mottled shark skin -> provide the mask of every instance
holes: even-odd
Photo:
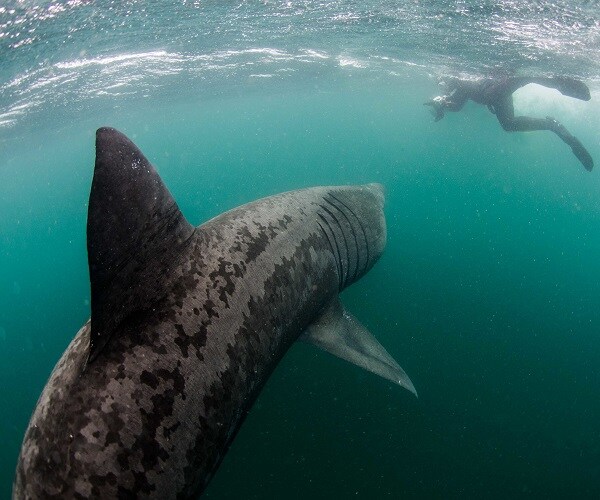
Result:
[[[13,490],[13,498],[108,498],[119,497],[188,498],[198,496],[212,477],[265,381],[294,341],[303,338],[414,391],[406,374],[368,332],[355,328],[337,298],[340,291],[363,276],[381,256],[386,240],[382,188],[378,185],[309,188],[265,198],[227,212],[195,228],[186,221],[154,168],[125,136],[114,129],[102,128],[97,131],[96,160],[88,213],[88,250],[92,298],[91,319],[81,328],[57,364],[37,404],[23,442]],[[354,342],[354,335],[368,338],[369,353],[361,357],[361,341]],[[345,330],[337,343],[337,328]]]

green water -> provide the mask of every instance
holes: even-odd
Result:
[[[5,1],[0,6],[0,439],[0,498],[9,497],[21,441],[39,394],[58,358],[90,313],[85,227],[94,160],[94,130],[105,125],[120,129],[134,141],[156,167],[189,221],[198,224],[228,209],[270,194],[309,186],[381,182],[386,188],[387,249],[376,267],[343,294],[343,302],[376,336],[414,381],[419,397],[307,345],[294,345],[269,380],[205,494],[210,499],[331,498],[600,498],[600,315],[598,309],[600,285],[600,26],[595,2],[542,1],[398,2],[394,0],[145,2]],[[556,117],[589,149],[597,168],[587,173],[562,141],[548,132],[506,134],[488,109],[471,103],[436,124],[422,103],[441,92],[436,82],[450,75],[482,76],[497,67],[520,74],[571,74],[589,84],[593,100],[582,103],[539,88],[524,89],[514,98],[518,114]]]
[[[8,495],[20,443],[32,408],[57,358],[89,314],[89,294],[85,246],[86,205],[93,165],[93,129],[102,124],[114,125],[131,136],[159,170],[189,220],[197,223],[239,204],[277,192],[311,185],[382,182],[387,190],[388,246],[383,258],[367,276],[344,293],[343,302],[370,328],[411,376],[420,398],[304,344],[293,347],[268,383],[206,493],[207,498],[420,497],[594,496],[600,491],[599,380],[600,343],[597,306],[600,242],[600,184],[596,175],[585,172],[563,144],[550,134],[505,134],[490,113],[475,106],[435,124],[419,103],[436,88],[423,79],[420,86],[372,82],[367,90],[350,85],[337,91],[231,97],[156,109],[146,107],[62,127],[14,142],[2,153],[1,248],[2,406],[0,424],[5,445],[0,455],[2,495]],[[582,118],[571,127],[584,143],[594,144],[594,134]]]

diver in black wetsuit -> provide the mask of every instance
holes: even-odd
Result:
[[[469,99],[477,103],[486,105],[491,112],[495,114],[503,129],[507,131],[525,131],[550,130],[571,147],[573,153],[589,172],[593,167],[593,159],[578,139],[568,132],[566,128],[554,118],[548,117],[544,119],[524,116],[515,116],[514,111],[512,94],[518,89],[528,84],[533,83],[558,90],[564,95],[587,101],[591,98],[588,87],[581,81],[568,77],[501,77],[473,81],[456,79],[452,79],[447,83],[448,91],[446,95],[438,96],[424,104],[432,107],[436,122],[443,118],[445,111],[458,112]]]

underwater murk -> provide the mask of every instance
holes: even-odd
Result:
[[[341,294],[341,301],[410,376],[419,398],[391,382],[303,342],[294,342],[268,379],[204,493],[205,498],[597,498],[600,493],[600,320],[598,309],[600,274],[600,20],[597,2],[537,1],[298,1],[5,1],[0,6],[0,437],[0,497],[10,497],[23,438],[38,398],[59,358],[93,311],[86,229],[95,158],[96,129],[113,126],[130,138],[155,168],[187,221],[196,226],[233,208],[275,194],[317,186],[382,184],[388,244],[375,266]],[[456,77],[470,81],[491,75],[576,78],[588,85],[592,99],[583,102],[537,84],[526,85],[514,93],[515,115],[558,119],[588,150],[596,166],[588,172],[565,143],[550,131],[506,132],[487,107],[473,102],[435,122],[425,103],[444,92],[443,84]]]

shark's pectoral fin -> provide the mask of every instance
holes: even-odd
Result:
[[[311,343],[334,355],[404,387],[417,396],[417,393],[412,382],[403,370],[376,339],[359,321],[346,311],[337,296],[323,312],[307,329],[300,337],[301,340]]]

